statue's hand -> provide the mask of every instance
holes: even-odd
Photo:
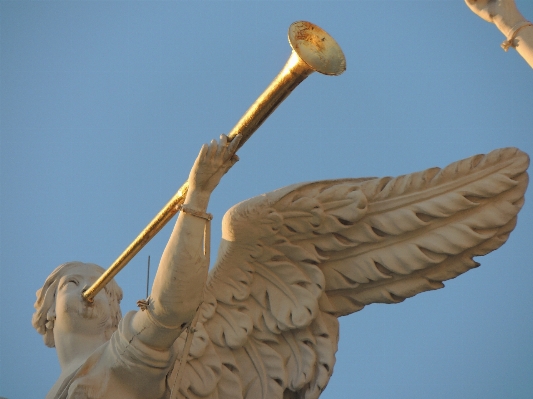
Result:
[[[235,153],[237,146],[241,139],[240,135],[236,136],[228,145],[228,137],[225,135],[220,135],[220,143],[213,139],[209,145],[205,144],[203,145],[197,158],[191,170],[189,177],[189,192],[194,192],[197,194],[203,194],[210,195],[220,181],[223,175],[239,160]]]
[[[477,15],[489,23],[494,23],[498,17],[503,20],[508,20],[512,19],[519,13],[514,0],[465,0],[468,7]]]

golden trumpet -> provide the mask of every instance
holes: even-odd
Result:
[[[327,75],[340,75],[345,71],[346,67],[345,57],[340,47],[330,35],[318,26],[305,21],[299,21],[290,25],[288,33],[288,40],[293,50],[286,64],[266,89],[245,113],[233,128],[228,135],[230,141],[238,134],[242,135],[238,148],[240,148],[289,94],[306,78],[315,71]],[[185,182],[177,192],[135,239],[100,277],[94,284],[84,291],[82,295],[85,300],[92,302],[97,293],[155,236],[178,211],[185,200],[188,189],[188,182]]]

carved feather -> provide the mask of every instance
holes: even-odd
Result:
[[[320,266],[327,280],[326,294],[332,306],[329,310],[338,316],[354,312],[371,303],[396,303],[421,292],[444,287],[442,281],[452,278],[478,265],[472,258],[490,252],[503,244],[516,224],[516,216],[523,204],[523,197],[528,181],[526,171],[529,161],[527,155],[514,148],[495,150],[486,156],[480,155],[454,163],[443,169],[436,168],[384,181],[380,179],[362,183],[360,187],[368,199],[368,212],[352,230],[363,227],[373,232],[363,241],[354,231],[349,231],[346,238],[357,235],[357,244],[349,249],[327,254],[329,259]]]
[[[318,398],[333,372],[338,339],[338,317],[357,311],[371,303],[396,303],[421,292],[444,287],[442,282],[477,266],[472,257],[486,254],[504,244],[515,225],[527,184],[528,156],[516,149],[508,148],[456,162],[443,169],[436,168],[395,178],[348,179],[298,184],[238,204],[226,213],[223,223],[223,237],[216,265],[209,278],[199,324],[180,388],[182,398]]]

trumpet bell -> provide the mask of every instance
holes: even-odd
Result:
[[[313,70],[326,75],[341,75],[346,69],[346,60],[341,48],[333,38],[328,33],[318,26],[306,21],[298,21],[291,24],[288,31],[288,36],[289,42],[292,48],[305,63]]]

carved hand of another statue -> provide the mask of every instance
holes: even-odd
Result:
[[[523,18],[517,8],[514,0],[465,0],[468,7],[478,16],[488,22],[493,23],[498,23],[498,21],[506,21],[507,25],[512,25]]]
[[[227,135],[220,135],[220,143],[213,139],[209,145],[205,144],[202,147],[189,175],[189,191],[194,192],[201,195],[203,193],[209,196],[216,187],[225,173],[239,160],[235,153],[238,144],[242,136],[236,136],[229,144]]]

